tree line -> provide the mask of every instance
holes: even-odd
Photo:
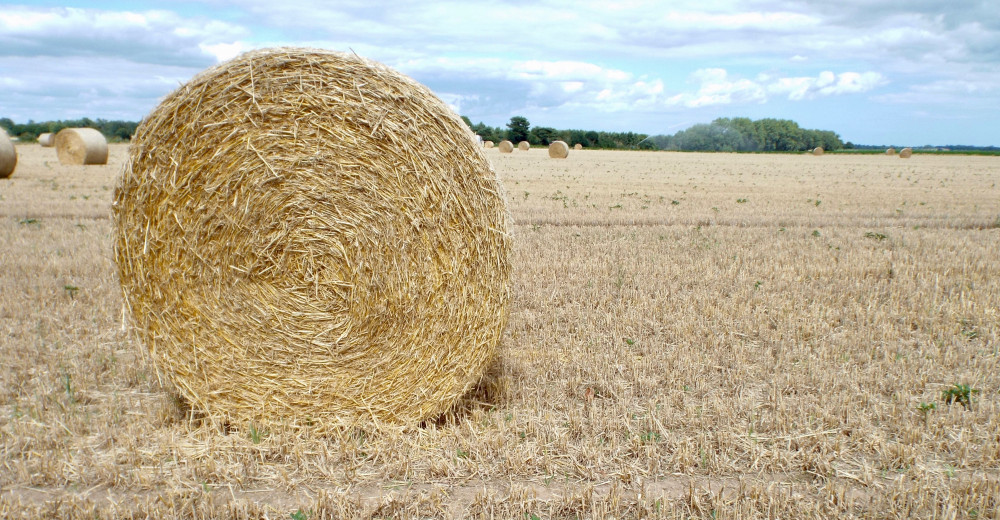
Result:
[[[37,141],[39,135],[43,133],[56,133],[65,128],[93,128],[99,131],[111,142],[118,142],[129,141],[134,134],[139,123],[119,120],[112,121],[101,119],[92,120],[88,118],[84,118],[76,120],[67,120],[40,122],[35,122],[31,120],[24,124],[18,124],[7,118],[0,118],[0,125],[11,137],[17,137],[19,141],[28,142]]]
[[[674,134],[654,136],[648,139],[657,149],[683,151],[760,152],[800,152],[820,147],[828,151],[840,150],[845,146],[839,135],[832,131],[801,128],[795,121],[779,119],[719,118],[708,124],[698,124]]]
[[[550,127],[539,126],[531,127],[530,123],[524,116],[515,116],[510,119],[505,128],[489,126],[481,122],[473,124],[467,116],[461,116],[470,128],[485,141],[491,141],[498,143],[504,140],[508,140],[515,144],[525,140],[533,145],[539,145],[546,146],[555,141],[560,140],[565,142],[570,146],[580,144],[588,148],[621,149],[633,149],[640,148],[640,143],[647,139],[647,134],[631,132],[611,132],[575,129],[565,129],[561,130]]]

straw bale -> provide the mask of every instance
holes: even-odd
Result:
[[[824,149],[821,147],[817,147],[812,150],[812,154],[815,156],[820,156],[824,154]]]
[[[583,145],[580,143],[576,143],[574,146],[574,150],[581,150],[583,149]]]
[[[108,155],[108,147],[106,139],[100,131],[92,128],[66,128],[57,133],[55,137],[55,145],[60,164],[69,165],[102,165],[107,163]]]
[[[486,140],[484,144],[485,148],[493,148],[494,146],[494,142],[490,140]]]
[[[522,141],[518,143],[517,147],[519,150],[526,151],[530,149],[530,144],[526,141]]]
[[[463,121],[425,87],[391,69],[355,55],[315,49],[279,48],[251,52],[202,72],[166,98],[138,127],[113,200],[115,259],[131,324],[162,379],[171,381],[179,394],[212,420],[240,424],[286,424],[322,430],[358,423],[410,426],[442,415],[477,384],[495,359],[510,300],[510,219],[500,181]]]
[[[511,141],[505,140],[500,142],[499,149],[501,153],[510,153],[513,151],[514,147]]]
[[[4,129],[0,127],[0,178],[7,178],[11,176],[17,164],[17,153],[14,144]]]
[[[548,148],[549,157],[552,158],[560,158],[560,159],[568,157],[569,149],[568,145],[564,141],[558,140],[551,143]]]
[[[43,147],[50,147],[54,146],[54,135],[51,133],[43,133],[39,135],[38,140],[39,144]]]
[[[892,147],[891,147],[886,150],[886,155],[894,155],[896,154],[896,150]]]
[[[912,148],[908,147],[904,147],[906,148],[901,149],[899,153],[899,157],[902,158],[910,158],[913,152],[912,153]]]

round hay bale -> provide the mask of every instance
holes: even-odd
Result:
[[[579,143],[576,143],[574,146],[574,150],[581,150],[583,149],[583,145]]]
[[[824,154],[824,149],[821,147],[817,147],[812,150],[812,154],[815,156],[820,156]]]
[[[911,157],[913,152],[911,147],[906,147],[902,149],[901,149],[898,155],[899,155],[900,158],[909,158]]]
[[[57,133],[55,137],[55,145],[60,164],[69,165],[102,165],[107,163],[108,153],[107,141],[101,132],[92,128],[66,128]]]
[[[563,159],[568,157],[569,149],[568,145],[564,141],[558,140],[551,143],[548,148],[549,157]]]
[[[494,146],[494,142],[490,140],[486,140],[484,144],[485,148],[493,148]]]
[[[530,144],[526,141],[522,141],[518,143],[517,148],[522,151],[526,151],[530,149]]]
[[[896,154],[896,150],[892,147],[891,147],[886,150],[886,155],[894,155]]]
[[[251,52],[202,72],[163,100],[137,129],[113,201],[115,259],[132,325],[158,371],[195,407],[216,421],[238,424],[287,424],[321,430],[357,423],[412,425],[440,416],[478,383],[493,360],[507,319],[511,287],[509,215],[499,178],[461,119],[425,87],[385,66],[350,54],[314,49],[278,48]]]
[[[17,164],[17,153],[14,144],[4,129],[0,127],[0,178],[7,178],[11,176]]]
[[[52,133],[43,133],[39,135],[38,140],[39,144],[43,147],[50,147],[54,146],[54,137]]]
[[[511,153],[514,148],[513,144],[509,140],[505,140],[500,142],[499,147],[499,151],[502,153]]]

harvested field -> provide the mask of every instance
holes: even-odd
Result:
[[[216,429],[189,412],[160,383],[138,345],[122,329],[122,302],[112,260],[110,209],[112,189],[128,149],[112,144],[107,166],[60,166],[54,149],[20,144],[17,174],[0,185],[0,517],[209,517],[238,518],[419,517],[546,518],[921,517],[996,518],[1000,510],[1000,261],[1000,158],[916,155],[908,162],[886,155],[760,155],[579,151],[558,162],[542,154],[507,154],[484,150],[503,178],[515,225],[511,316],[500,350],[501,361],[456,411],[419,429],[347,430],[320,437],[245,423]]]

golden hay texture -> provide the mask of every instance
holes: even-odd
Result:
[[[493,148],[494,146],[494,142],[489,140],[488,140],[484,142],[484,146],[487,148]]]
[[[7,178],[11,176],[17,164],[17,153],[14,144],[4,129],[0,127],[0,178]]]
[[[817,147],[812,150],[812,154],[816,156],[820,156],[824,154],[824,149],[821,147]]]
[[[901,149],[898,155],[899,155],[900,158],[910,158],[913,152],[911,147],[906,147],[902,149]]]
[[[567,158],[569,153],[569,147],[564,141],[558,140],[551,143],[548,148],[549,158]]]
[[[106,139],[100,131],[92,128],[66,128],[57,133],[55,137],[55,145],[60,164],[69,165],[102,165],[107,163],[108,155],[108,147]]]
[[[51,133],[41,133],[38,138],[38,143],[43,147],[50,147],[54,146],[54,135]]]
[[[353,55],[314,49],[280,48],[252,52],[205,71],[168,96],[138,127],[113,203],[115,252],[123,294],[136,332],[161,374],[174,383],[178,392],[212,419],[241,424],[289,424],[322,430],[349,423],[413,425],[446,412],[480,380],[494,359],[506,321],[511,288],[509,216],[499,179],[464,123],[424,86],[380,64]]]
[[[574,146],[574,150],[581,150],[583,149],[583,145],[580,143],[576,143]]]
[[[891,147],[886,150],[886,155],[894,155],[896,154],[896,150],[892,147]]]
[[[505,141],[501,141],[498,147],[501,153],[511,153],[514,148],[513,143],[508,140],[503,140]]]
[[[530,149],[530,144],[526,141],[522,141],[518,143],[517,147],[519,150],[526,151]]]

